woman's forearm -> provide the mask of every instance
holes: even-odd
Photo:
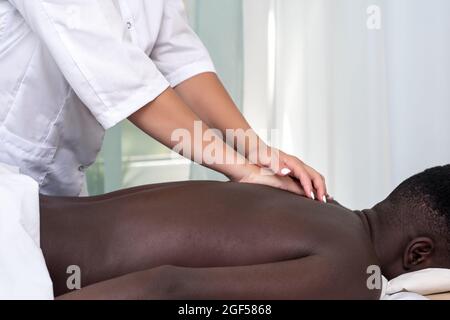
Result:
[[[240,180],[247,174],[249,170],[255,170],[242,155],[238,154],[235,150],[223,142],[222,137],[211,135],[212,131],[209,131],[209,139],[204,139],[203,135],[209,128],[205,123],[200,121],[196,114],[183,102],[174,90],[168,89],[155,100],[134,114],[129,118],[136,126],[163,144],[172,149],[180,145],[179,141],[173,140],[174,135],[186,133],[189,141],[183,141],[183,148],[177,151],[194,161],[224,174],[234,180]],[[205,152],[206,147],[214,149],[215,159],[209,159],[208,156],[211,152]],[[218,155],[224,155],[220,158]]]
[[[190,159],[204,166],[224,174],[233,181],[261,184],[278,188],[302,195],[309,195],[314,198],[310,179],[322,183],[321,176],[294,157],[278,153],[276,149],[269,148],[270,152],[268,157],[264,155],[268,149],[255,134],[244,134],[244,140],[237,135],[232,137],[239,143],[226,143],[222,131],[229,129],[246,129],[238,126],[242,123],[241,115],[237,116],[238,111],[231,111],[231,115],[226,110],[227,103],[218,97],[217,101],[221,106],[219,110],[215,110],[212,114],[214,119],[231,119],[225,120],[213,120],[209,117],[211,113],[207,111],[205,117],[219,132],[214,131],[198,117],[197,112],[189,107],[185,102],[173,89],[169,88],[153,101],[142,108],[128,119],[146,133],[173,150]],[[218,89],[220,82],[211,85],[211,90],[206,96],[218,94],[222,97],[225,93]],[[303,188],[294,180],[286,176],[291,171],[300,182]],[[326,194],[323,187],[318,189],[320,198]],[[215,109],[215,105],[204,102],[203,106],[209,105],[209,109]],[[273,173],[284,176],[282,177],[273,177]],[[206,93],[210,88],[204,88]],[[315,185],[321,186],[315,181]],[[194,99],[202,100],[198,97]]]
[[[225,137],[226,130],[244,130],[247,134],[246,139],[239,140],[235,139],[233,147],[241,152],[244,156],[248,157],[250,151],[257,151],[252,149],[256,149],[264,143],[253,130],[236,105],[226,90],[217,76],[213,73],[203,73],[185,81],[175,88],[176,91],[183,100],[199,118],[203,121],[210,127],[219,129]],[[256,141],[256,143],[250,144],[250,141]]]

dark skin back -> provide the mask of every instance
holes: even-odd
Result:
[[[83,289],[61,297],[71,299],[298,299],[377,299],[381,292],[367,289],[367,266],[379,264],[364,215],[344,208],[336,204],[325,204],[272,188],[258,185],[212,182],[182,182],[141,187],[92,198],[54,198],[41,196],[41,245],[54,285],[56,297],[68,293],[66,285],[68,265],[76,265],[81,268]]]

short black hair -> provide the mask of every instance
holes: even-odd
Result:
[[[389,197],[388,200],[394,207],[397,207],[403,216],[401,219],[402,223],[409,222],[413,222],[416,226],[420,225],[423,231],[428,232],[436,237],[445,241],[448,257],[450,257],[450,164],[448,165],[431,168],[408,179],[398,186]]]

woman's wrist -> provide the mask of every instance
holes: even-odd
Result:
[[[265,154],[270,147],[257,135],[257,134],[253,129],[249,129],[246,136],[245,141],[238,141],[236,145],[237,145],[239,149],[246,158],[254,164],[258,164],[259,159],[261,154]]]
[[[254,147],[250,148],[249,149],[246,156],[249,161],[254,164],[259,166],[263,163],[265,158],[270,157],[270,156],[272,152],[272,148],[269,146],[262,140],[258,138],[258,142]]]

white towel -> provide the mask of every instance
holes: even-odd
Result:
[[[53,287],[40,246],[40,228],[38,184],[31,178],[20,174],[17,168],[0,164],[0,300],[9,300],[22,299],[27,300],[34,299],[38,300],[53,299]]]

